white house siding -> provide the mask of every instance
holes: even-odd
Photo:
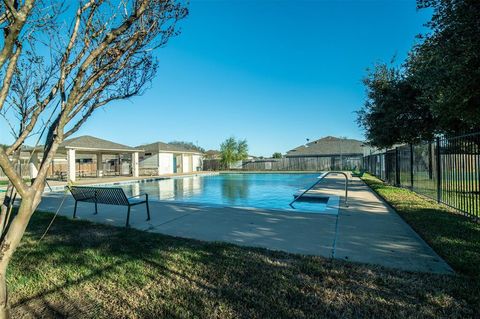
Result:
[[[173,158],[174,154],[172,153],[159,153],[158,156],[158,174],[171,174],[174,172],[173,167]]]
[[[183,160],[182,167],[183,168],[182,172],[184,173],[188,173],[192,171],[192,157],[193,156],[184,154],[183,156]]]
[[[154,153],[143,158],[140,162],[140,170],[142,175],[148,175],[146,176],[157,175],[170,174],[174,173],[174,157],[176,157],[177,173],[188,173],[203,170],[203,157],[199,154],[161,152],[159,153]]]
[[[198,155],[192,155],[192,161],[193,163],[192,168],[193,166],[193,171],[198,171],[202,170],[203,167],[202,156]]]

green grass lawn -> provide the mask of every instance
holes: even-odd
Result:
[[[388,185],[373,176],[366,174],[362,179],[375,191],[395,208],[398,213],[411,225],[413,229],[429,243],[436,252],[440,255],[458,272],[465,275],[473,277],[478,281],[480,280],[480,225],[461,215],[457,214],[450,209],[433,201],[420,196],[409,190]]]
[[[209,243],[78,221],[57,217],[46,238],[36,244],[53,215],[45,213],[35,213],[26,235],[13,260],[7,278],[10,289],[10,299],[14,317],[137,318],[385,318],[436,318],[461,318],[474,317],[480,307],[479,297],[480,285],[468,277],[411,273],[317,257],[309,257],[221,243]]]
[[[476,193],[477,186],[475,180],[479,174],[471,172],[467,173],[463,176],[453,176],[451,171],[447,170],[442,173],[441,188],[442,201],[453,207],[464,210],[473,216],[479,216],[478,207],[475,207],[475,203],[478,197],[478,193]],[[431,199],[436,200],[437,198],[437,181],[435,177],[430,177],[428,171],[416,171],[414,177],[413,189],[414,191]],[[410,173],[400,172],[400,186],[411,189]]]
[[[7,180],[0,180],[0,186],[4,186],[8,185],[9,181]],[[23,179],[23,180],[28,183],[30,182],[30,179],[26,178]]]

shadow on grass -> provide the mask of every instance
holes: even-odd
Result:
[[[480,224],[473,222],[467,217],[456,213],[452,210],[431,200],[422,197],[411,191],[404,189],[388,185],[371,176],[366,176],[363,180],[384,199],[393,206],[398,213],[408,222],[417,233],[427,241],[437,253],[441,256],[459,273],[476,278],[476,280],[480,280]]]
[[[8,276],[14,317],[125,318],[189,318],[311,318],[328,317],[349,318],[368,317],[432,317],[436,315],[457,318],[473,317],[478,306],[478,284],[462,277],[409,273],[315,257],[308,257],[220,243],[208,243],[101,225],[58,217],[46,238],[37,245],[36,242],[51,218],[52,214],[38,213],[33,217],[26,236],[13,261]]]

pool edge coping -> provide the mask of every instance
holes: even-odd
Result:
[[[272,211],[286,213],[295,213],[314,214],[321,215],[338,216],[340,212],[340,198],[338,195],[330,194],[324,194],[328,199],[325,210],[317,212],[312,211],[283,209],[268,208],[249,206],[240,206],[219,204],[211,203],[191,202],[175,200],[171,200],[151,199],[151,201],[168,204],[190,205],[199,207],[230,208],[249,210]],[[220,172],[212,172],[210,173],[197,173],[184,175],[146,178],[116,182],[98,183],[86,184],[81,186],[113,186],[117,185],[120,186],[138,183],[144,183],[163,180],[184,178],[193,177],[214,176],[223,174]],[[49,194],[63,192],[67,190],[68,185],[59,185],[61,186],[46,187],[43,194]]]

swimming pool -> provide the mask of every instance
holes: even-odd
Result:
[[[332,202],[326,200],[322,202],[295,202],[295,210],[288,205],[293,200],[293,194],[299,190],[307,188],[315,182],[320,174],[257,174],[251,173],[223,174],[164,179],[120,185],[114,186],[123,188],[128,196],[136,195],[147,192],[152,200],[171,201],[197,204],[260,208],[265,209],[311,212],[325,212]]]

